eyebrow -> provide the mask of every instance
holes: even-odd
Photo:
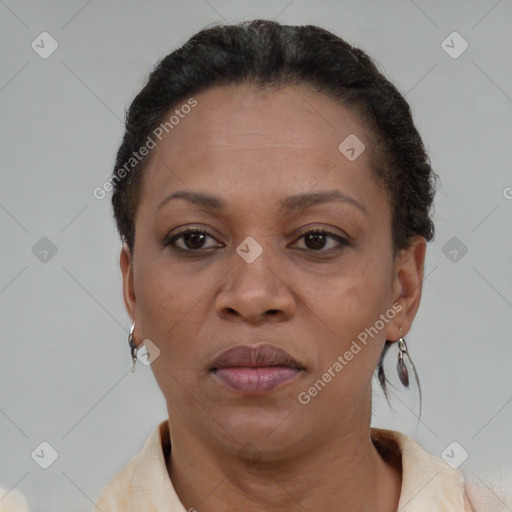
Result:
[[[340,201],[347,204],[352,204],[366,214],[368,213],[366,208],[352,197],[338,190],[304,193],[290,196],[280,201],[280,208],[288,212],[295,212],[304,210],[318,204],[335,201]],[[227,204],[224,200],[206,193],[185,191],[176,191],[164,198],[157,208],[157,211],[173,199],[183,199],[194,204],[201,206],[208,210],[219,211],[227,208]]]

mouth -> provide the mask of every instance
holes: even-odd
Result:
[[[267,393],[281,387],[290,382],[305,370],[305,366],[282,349],[272,344],[263,344],[256,347],[240,345],[229,349],[221,353],[214,361],[209,370],[212,376],[219,382],[239,394],[256,396]]]

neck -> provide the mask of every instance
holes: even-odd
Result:
[[[169,422],[172,451],[167,461],[168,472],[178,497],[187,510],[203,512],[229,512],[241,508],[249,512],[269,511],[290,512],[300,510],[336,510],[340,512],[395,512],[398,507],[401,485],[401,469],[397,461],[385,460],[371,441],[369,419],[366,428],[339,428],[328,437],[323,437],[315,445],[280,460],[266,460],[262,453],[252,460],[245,460],[226,449],[222,450],[213,440],[194,431],[176,415],[176,421]]]

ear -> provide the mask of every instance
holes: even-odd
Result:
[[[418,235],[408,249],[402,250],[396,259],[394,274],[394,299],[393,304],[397,303],[400,304],[401,308],[388,328],[386,339],[390,340],[397,340],[409,332],[419,307],[421,299],[423,281],[425,256],[427,243],[425,238]],[[403,331],[399,331],[401,326]]]
[[[135,314],[136,298],[134,290],[133,273],[132,258],[130,250],[127,243],[123,243],[123,245],[120,256],[120,266],[122,274],[123,286],[123,297],[126,309],[131,319],[132,323],[135,322]]]

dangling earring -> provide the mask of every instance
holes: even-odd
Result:
[[[398,342],[398,355],[397,372],[400,380],[404,387],[409,388],[409,376],[407,368],[404,359],[404,354],[406,355],[413,370],[419,395],[420,403],[420,407],[419,412],[418,421],[420,421],[422,406],[422,394],[417,371],[414,364],[411,359],[408,350],[406,343],[405,338],[401,335],[399,339]],[[401,327],[400,329],[402,335],[403,329]]]
[[[409,388],[409,378],[408,371],[406,365],[404,361],[404,354],[406,355],[415,372],[416,370],[414,365],[409,355],[405,339],[402,336],[398,341],[398,353],[397,372],[400,380],[404,387]],[[403,332],[402,327],[399,331]]]
[[[128,341],[131,351],[131,355],[133,363],[131,370],[131,372],[135,372],[135,366],[137,358],[137,346],[135,345],[133,333],[135,327],[134,323],[131,327],[129,334]]]

